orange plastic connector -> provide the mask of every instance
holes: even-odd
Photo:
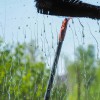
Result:
[[[69,20],[73,18],[65,18],[63,22],[62,23],[62,24],[59,36],[59,41],[63,41],[65,36],[66,31],[68,23]]]

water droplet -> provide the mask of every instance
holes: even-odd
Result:
[[[20,26],[18,28],[20,31]]]
[[[28,24],[25,26],[28,27]]]
[[[27,18],[30,19],[30,17]]]

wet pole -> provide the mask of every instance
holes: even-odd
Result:
[[[57,47],[55,56],[52,68],[51,73],[48,84],[47,89],[45,95],[44,100],[49,100],[50,96],[50,93],[52,88],[54,77],[55,75],[58,62],[60,53],[61,51],[61,49],[65,35],[68,23],[68,21],[72,18],[65,18],[63,22],[62,21],[61,31],[60,29],[59,39],[58,46]]]

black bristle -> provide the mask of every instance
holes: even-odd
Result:
[[[37,10],[40,10],[40,13],[43,14],[48,14],[49,11],[49,15],[62,16],[78,17],[86,17],[96,19],[100,19],[100,6],[97,6],[86,3],[81,2],[83,1],[77,0],[35,0],[36,4]],[[42,12],[41,10],[42,8]]]
[[[79,3],[83,1],[80,0],[70,0],[70,2],[76,3],[74,2]],[[68,1],[69,3],[69,0],[65,0]]]

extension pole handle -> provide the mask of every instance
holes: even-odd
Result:
[[[62,44],[64,39],[67,27],[67,24],[70,19],[70,18],[67,19],[66,17],[63,22],[62,23],[62,24],[59,36],[59,42],[57,47],[55,56],[52,68],[51,73],[49,80],[48,85],[44,99],[45,100],[49,100],[50,96],[50,93],[52,88],[54,77],[55,75],[58,62],[60,53],[61,51]]]

